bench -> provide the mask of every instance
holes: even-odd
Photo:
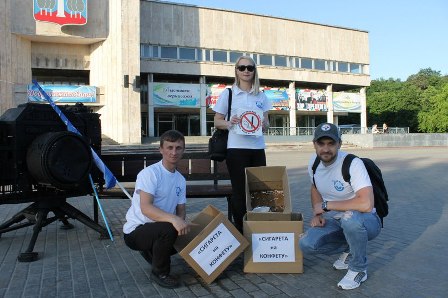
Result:
[[[186,198],[224,197],[227,199],[228,209],[228,219],[232,222],[231,203],[232,188],[230,182],[230,177],[225,162],[211,161],[206,152],[189,152],[184,154],[182,159],[179,163],[177,169],[185,178],[187,182],[186,191]],[[126,182],[126,190],[132,195],[134,190],[134,186],[137,175],[142,169],[163,159],[160,153],[152,153],[146,154],[140,153],[132,154],[106,154],[101,157],[103,161],[122,185]],[[116,187],[108,190],[100,189],[98,194],[100,198],[128,198],[120,188]],[[94,200],[94,221],[98,224],[98,206],[96,200]]]

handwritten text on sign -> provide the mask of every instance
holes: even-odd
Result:
[[[240,246],[240,242],[236,239],[223,223],[221,223],[208,235],[207,235],[203,241],[190,252],[190,255],[203,270],[209,275],[215,270]]]
[[[261,234],[252,234],[252,244],[253,262],[295,262],[294,237],[294,233],[263,233]]]

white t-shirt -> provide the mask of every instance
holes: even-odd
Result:
[[[341,201],[354,198],[357,191],[365,187],[372,186],[369,176],[362,160],[358,158],[353,159],[349,170],[351,177],[351,184],[344,181],[342,174],[342,164],[347,153],[345,152],[338,151],[338,156],[336,161],[327,167],[321,161],[316,170],[314,177],[317,189],[322,196],[323,200],[330,201]],[[311,181],[313,182],[312,166],[316,157],[314,153],[309,162],[308,169]]]
[[[253,111],[260,112],[261,115],[272,108],[272,104],[263,92],[260,92],[256,95],[253,94],[253,89],[249,92],[244,91],[235,85],[231,86],[233,91],[231,109],[231,116],[238,114],[239,109],[244,109],[248,111]],[[264,149],[265,145],[264,136],[246,135],[240,135],[231,130],[230,129],[228,140],[228,148],[258,149]],[[228,102],[229,93],[227,89],[222,92],[213,109],[216,112],[224,115],[227,120]]]
[[[126,217],[126,222],[123,227],[123,231],[126,235],[130,233],[138,226],[150,222],[155,222],[150,218],[146,217],[142,212],[140,208],[140,190],[150,194],[154,197],[153,205],[158,208],[168,213],[175,214],[177,205],[186,203],[186,179],[177,170],[173,173],[169,171],[163,166],[162,161],[142,169],[137,176],[134,194],[133,194],[131,206],[127,212]]]

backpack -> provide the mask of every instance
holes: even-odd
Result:
[[[365,166],[371,181],[374,195],[374,206],[383,226],[383,218],[388,215],[388,195],[382,175],[382,173],[378,166],[369,158],[360,158],[363,162]],[[352,154],[348,154],[345,158],[342,165],[342,175],[345,181],[349,183],[351,178],[350,175],[349,170],[352,160],[358,156]],[[315,185],[314,175],[318,166],[320,162],[320,160],[317,156],[312,166],[313,176],[313,181]]]

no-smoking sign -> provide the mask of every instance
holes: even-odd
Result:
[[[261,135],[261,130],[262,122],[261,118],[259,114],[253,111],[244,111],[240,116],[240,121],[239,125],[242,134],[253,135]]]

